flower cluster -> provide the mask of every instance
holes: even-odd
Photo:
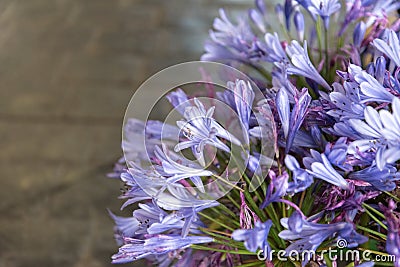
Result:
[[[124,218],[110,213],[116,223],[115,236],[121,247],[112,258],[113,263],[124,263],[143,258],[161,266],[290,266],[306,265],[311,261],[318,266],[337,266],[341,260],[325,257],[302,259],[283,264],[273,257],[259,258],[260,252],[269,256],[271,251],[285,251],[286,257],[295,252],[318,253],[321,248],[337,248],[336,240],[345,240],[348,248],[362,251],[369,250],[372,255],[394,255],[390,264],[400,267],[400,214],[396,203],[400,201],[400,39],[400,20],[397,13],[400,2],[395,0],[287,0],[271,9],[263,0],[255,0],[255,7],[232,20],[223,9],[215,20],[201,60],[219,62],[245,70],[254,83],[232,77],[225,91],[210,93],[212,101],[207,101],[178,89],[165,96],[182,118],[174,125],[152,120],[143,122],[131,118],[125,125],[125,138],[122,145],[127,160],[118,163],[112,176],[120,178],[126,187],[121,197],[126,200],[122,208],[133,207],[132,216]],[[217,101],[229,107],[242,131],[234,131],[235,126],[220,123],[215,115],[222,114],[218,109]],[[362,259],[355,259],[352,266],[371,266],[375,263]],[[260,88],[265,100],[255,101],[255,83]],[[272,146],[261,146],[264,135],[271,136]],[[145,144],[138,143],[136,136],[145,136]],[[236,166],[227,168],[230,155]],[[272,151],[272,157],[264,156],[266,148]],[[256,176],[257,187],[249,180]]]

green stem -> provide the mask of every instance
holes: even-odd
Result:
[[[365,212],[376,222],[385,229],[387,230],[387,226],[385,225],[377,218],[367,209],[365,209]]]
[[[231,186],[236,189],[243,192],[244,190],[239,187],[236,185],[230,182],[224,178],[218,175],[214,174],[211,175],[216,178],[218,179],[216,180],[222,181],[220,182],[226,183],[226,184]]]
[[[362,204],[364,208],[367,208],[372,211],[376,214],[380,216],[381,218],[385,219],[387,218],[383,215],[385,214],[383,214],[369,205],[365,203]]]
[[[236,200],[233,199],[232,196],[231,197],[229,193],[226,195],[227,197],[232,203],[233,204],[240,210],[241,207],[240,204],[237,203]]]
[[[362,230],[366,232],[377,236],[385,240],[386,240],[386,235],[383,234],[370,229],[366,227],[360,226],[356,226],[358,230],[359,229]]]
[[[384,191],[384,193],[393,198],[395,201],[400,202],[400,198],[399,198],[396,196],[390,193],[391,192]]]
[[[322,33],[321,29],[322,23],[322,19],[319,17],[318,16],[316,23],[317,41],[318,39],[319,52],[320,62],[322,59],[322,36],[321,38]]]
[[[272,79],[271,74],[264,69],[263,67],[253,64],[250,65],[250,66],[260,73],[265,79],[266,77],[266,80],[271,81]]]
[[[218,208],[224,211],[230,215],[234,220],[232,220],[232,224],[233,223],[238,226],[240,227],[240,223],[234,219],[238,218],[237,217],[237,215],[233,213],[230,209],[229,209],[224,205],[222,204],[217,206],[214,208]]]
[[[193,249],[202,250],[212,251],[223,252],[232,254],[245,255],[256,255],[256,253],[245,250],[230,250],[218,249],[213,247],[209,247],[198,245],[191,245],[192,250]]]
[[[248,191],[245,191],[244,194],[246,199],[249,203],[251,207],[253,210],[262,221],[266,221],[267,218],[266,217],[263,211],[262,212],[252,198]]]
[[[325,35],[324,33],[325,41],[325,66],[326,78],[329,79],[329,63],[330,65],[329,58],[329,52],[328,33],[328,29],[325,28]]]
[[[198,214],[199,214],[203,217],[223,227],[233,232],[234,230],[234,229],[219,221],[207,215],[202,212],[198,212]]]

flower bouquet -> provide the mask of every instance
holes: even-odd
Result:
[[[400,213],[397,207],[399,201],[400,131],[400,43],[399,38],[400,22],[397,12],[400,2],[391,0],[287,0],[272,10],[261,0],[257,0],[253,8],[232,19],[222,10],[214,22],[201,62],[194,63],[205,82],[186,89],[182,84],[164,96],[173,107],[172,115],[159,120],[132,118],[127,110],[122,145],[125,157],[117,163],[111,177],[120,178],[124,185],[121,199],[126,200],[121,208],[132,209],[132,217],[121,217],[109,212],[115,222],[115,237],[120,245],[119,252],[112,256],[112,263],[127,263],[143,258],[160,266],[400,266]],[[194,64],[186,64],[179,69],[187,71]]]

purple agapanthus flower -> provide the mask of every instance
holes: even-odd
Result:
[[[265,200],[263,202],[260,206],[260,209],[263,209],[269,205],[270,203],[280,201],[283,196],[286,195],[289,186],[288,181],[289,176],[288,176],[287,172],[285,172],[281,175],[277,176],[275,172],[271,170],[270,169],[269,176],[271,179],[271,181],[267,189],[266,194]]]
[[[272,220],[267,220],[266,222],[256,221],[253,229],[241,229],[235,230],[232,234],[232,239],[239,241],[244,241],[245,248],[252,252],[256,252],[258,248],[262,250],[265,255],[270,255],[271,249],[267,239],[268,239],[269,232],[272,225]]]
[[[365,104],[361,103],[360,94],[360,90],[357,83],[353,82],[344,82],[343,85],[336,83],[333,84],[334,91],[329,94],[330,100],[335,107],[333,107],[326,113],[343,121],[351,118],[358,119],[362,119],[364,116],[364,112]]]
[[[228,82],[227,85],[228,90],[224,93],[219,95],[227,103],[229,103],[232,108],[237,112],[239,120],[241,124],[245,144],[249,144],[249,131],[250,127],[249,125],[252,112],[252,108],[255,95],[250,82],[246,82],[242,80],[237,80],[234,82]]]
[[[201,58],[202,60],[211,61],[221,61],[231,60],[240,62],[253,64],[259,60],[262,54],[257,45],[256,46],[257,38],[253,32],[248,20],[243,17],[238,18],[238,24],[233,24],[229,19],[223,9],[220,9],[220,18],[215,18],[213,26],[216,31],[210,31],[210,38],[205,46],[206,53]],[[259,18],[257,16],[257,23]]]
[[[295,95],[295,103],[293,108],[290,113],[290,105],[289,98],[285,90],[281,89],[278,93],[276,99],[276,103],[278,111],[279,116],[281,121],[286,141],[286,145],[285,152],[288,153],[294,141],[295,137],[305,118],[307,108],[311,102],[311,98],[306,89],[303,90]]]
[[[214,240],[212,238],[204,236],[192,236],[182,237],[178,235],[156,235],[148,238],[144,240],[140,240],[131,238],[126,238],[125,240],[126,244],[121,247],[120,248],[118,253],[112,256],[112,263],[125,263],[150,256],[155,255],[159,255],[166,254],[173,251],[186,248],[193,244],[206,243],[212,242]]]
[[[386,220],[388,227],[388,232],[386,244],[386,250],[389,255],[394,255],[395,259],[394,266],[396,267],[400,266],[400,214],[394,210],[396,210],[397,206],[393,200],[390,200],[387,208],[381,204],[380,206],[382,210],[383,209]]]
[[[359,234],[354,230],[354,226],[350,223],[345,222],[326,224],[320,224],[308,221],[301,216],[298,212],[294,212],[290,217],[281,219],[281,224],[288,230],[284,230],[278,234],[282,239],[292,241],[291,245],[285,249],[288,256],[293,250],[300,254],[304,251],[316,251],[321,244],[328,238],[341,238],[346,239],[350,248],[366,242],[368,238]],[[301,266],[304,266],[308,261],[304,261]]]
[[[178,88],[178,89],[166,95],[167,100],[173,105],[173,107],[177,109],[179,113],[183,115],[187,107],[191,106],[189,99],[185,92],[182,89]]]
[[[343,189],[348,189],[348,183],[338,171],[333,168],[332,164],[324,153],[320,153],[314,150],[311,150],[312,157],[308,157],[303,160],[304,163],[307,168],[307,172],[316,178],[321,179],[327,182],[337,186]]]
[[[215,107],[206,110],[204,106],[199,100],[194,98],[195,106],[190,106],[186,108],[184,114],[185,120],[178,121],[177,124],[183,133],[183,135],[189,140],[185,141],[182,141],[175,146],[175,151],[180,151],[187,148],[191,148],[194,155],[201,165],[205,166],[204,155],[203,153],[205,145],[211,145],[224,151],[230,152],[229,147],[216,137],[223,138],[237,145],[242,144],[239,140],[222,127],[219,123],[212,118]]]
[[[208,170],[204,170],[201,166],[167,150],[164,146],[162,150],[160,147],[156,147],[155,151],[156,157],[160,160],[163,171],[164,176],[166,176],[167,183],[175,183],[183,179],[189,178],[198,189],[202,192],[204,192],[204,187],[202,181],[200,177],[205,176],[211,176],[214,174]]]
[[[265,59],[267,62],[271,62],[275,64],[276,66],[281,68],[286,65],[290,64],[290,62],[282,45],[279,39],[279,37],[277,33],[272,34],[268,33],[266,34],[265,35],[265,43],[260,44],[265,52],[266,56]]]
[[[385,102],[390,102],[394,99],[394,95],[388,92],[388,90],[381,85],[376,79],[366,72],[361,70],[360,68],[355,66],[351,66],[356,72],[354,78],[359,84],[361,96],[361,101],[362,103],[374,101]]]
[[[393,191],[396,187],[396,181],[400,180],[400,174],[395,167],[391,166],[380,169],[375,165],[369,167],[362,170],[350,173],[348,177],[350,179],[363,181],[367,182],[373,186],[377,189],[383,191]]]
[[[136,233],[136,232],[139,228],[140,222],[134,217],[123,217],[114,215],[109,209],[109,213],[112,218],[115,222],[115,229],[118,233],[119,231],[123,237],[133,237]]]
[[[112,177],[119,177],[123,183],[121,199],[125,201],[122,206],[135,209],[127,219],[110,213],[115,222],[115,236],[121,249],[113,258],[113,263],[122,263],[144,258],[161,267],[194,267],[252,265],[259,264],[260,249],[269,256],[271,248],[285,249],[287,254],[307,252],[305,256],[316,256],[316,250],[334,248],[338,239],[345,239],[349,249],[386,248],[387,253],[397,256],[395,266],[400,266],[400,220],[396,205],[400,176],[400,20],[396,10],[400,5],[399,0],[282,0],[273,10],[268,1],[256,0],[255,7],[231,19],[223,9],[215,20],[202,59],[222,62],[238,68],[252,79],[241,80],[234,75],[228,76],[227,91],[208,90],[209,101],[203,101],[204,93],[187,94],[179,88],[165,96],[182,117],[175,126],[158,121],[126,119],[123,146],[125,157],[118,162]],[[213,179],[230,181],[239,178],[229,192]],[[373,266],[367,261],[354,261],[353,266]],[[372,240],[360,248],[367,238],[355,230],[365,231]],[[321,266],[330,265],[317,255],[315,262]],[[212,84],[211,78],[201,69],[204,78]],[[268,258],[264,265],[271,267],[274,263]],[[388,207],[376,204],[387,199]],[[224,124],[216,120],[228,116]],[[224,112],[217,103],[229,108]],[[335,267],[339,261],[332,261]]]
[[[163,217],[159,222],[155,222],[148,228],[147,232],[150,234],[160,234],[172,229],[176,229],[181,230],[181,236],[186,237],[189,233],[189,232],[198,234],[202,233],[196,229],[199,227],[204,227],[204,224],[200,220],[197,213],[205,209],[217,206],[219,203],[215,201],[211,201],[210,203],[204,205],[188,208],[182,208],[175,212],[169,214]]]
[[[353,129],[363,136],[363,138],[352,142],[349,148],[348,152],[354,154],[359,151],[363,152],[364,151],[372,150],[376,151],[376,163],[379,169],[383,169],[388,164],[392,164],[400,158],[400,134],[399,136],[400,128],[400,101],[398,98],[394,98],[391,106],[393,111],[392,113],[384,109],[377,111],[373,108],[369,106],[365,109],[365,122],[358,119],[350,119],[349,122]]]
[[[318,15],[323,19],[325,28],[328,29],[329,27],[329,17],[333,14],[340,10],[341,6],[339,1],[337,0],[310,0],[310,5],[308,6],[308,10],[313,14]]]
[[[307,43],[305,40],[303,47],[295,40],[290,43],[292,44],[287,46],[286,51],[289,56],[291,60],[292,65],[289,65],[287,69],[288,74],[293,75],[297,75],[305,77],[310,79],[316,82],[328,90],[332,90],[330,86],[315,68],[312,63],[309,57],[307,47]]]
[[[312,175],[309,174],[306,170],[302,169],[297,161],[294,157],[290,155],[286,155],[285,160],[285,164],[288,169],[292,172],[292,179],[293,181],[289,183],[288,187],[287,192],[292,194],[295,193],[301,192],[308,188],[313,182],[314,181]]]

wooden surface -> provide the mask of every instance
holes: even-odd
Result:
[[[121,124],[124,111],[134,90],[148,77],[163,68],[176,63],[199,59],[205,38],[219,7],[224,6],[233,10],[242,8],[246,5],[239,1],[206,1],[184,0],[177,1],[131,0],[0,0],[0,196],[0,267],[23,267],[72,266],[77,267],[110,266],[110,256],[117,250],[112,231],[113,224],[106,211],[107,207],[117,212],[121,203],[117,198],[120,186],[118,182],[104,177],[121,154],[120,149]]]

